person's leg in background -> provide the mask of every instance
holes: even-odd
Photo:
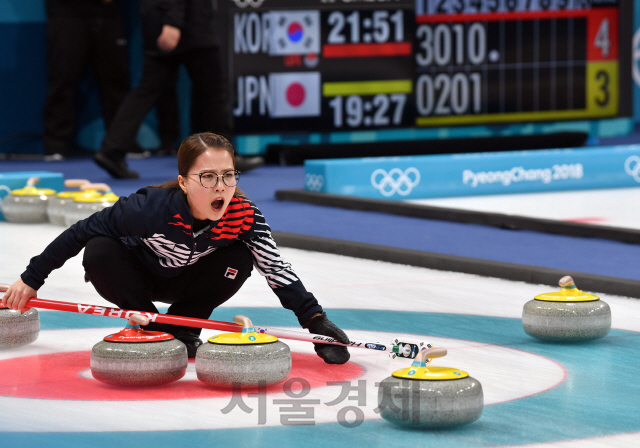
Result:
[[[129,70],[127,46],[127,41],[123,21],[119,16],[94,19],[91,31],[92,35],[93,50],[91,56],[93,66],[96,72],[105,128],[109,128],[119,108],[129,91]]]
[[[138,86],[127,95],[108,129],[100,149],[94,156],[94,161],[114,178],[138,178],[139,174],[128,169],[125,159],[128,150],[136,147],[136,139],[137,133],[146,115],[155,105],[167,87],[175,85],[177,81],[178,63],[173,56],[152,57],[146,56],[144,60],[144,65],[142,77]]]
[[[156,155],[177,155],[178,141],[180,134],[180,118],[177,97],[176,86],[167,86],[166,90],[160,97],[156,105],[156,111],[158,123],[158,132],[161,144]]]
[[[43,113],[44,130],[43,141],[45,156],[54,157],[62,160],[66,155],[75,135],[76,125],[76,101],[79,84],[88,64],[90,48],[90,37],[88,20],[83,17],[62,16],[64,17],[49,17],[46,31],[48,48],[47,50],[48,86]]]

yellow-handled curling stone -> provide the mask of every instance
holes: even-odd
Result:
[[[531,336],[544,341],[561,342],[578,342],[591,340],[603,337],[609,333],[611,326],[611,311],[609,306],[597,296],[578,290],[571,276],[565,276],[558,282],[562,289],[557,292],[540,294],[524,305],[522,316],[524,331]]]
[[[2,212],[7,222],[18,223],[40,223],[48,221],[47,210],[48,203],[51,198],[55,196],[56,191],[51,189],[39,189],[34,186],[41,180],[36,177],[28,178],[27,184],[24,188],[12,191],[2,202]]]
[[[198,348],[195,361],[197,378],[205,384],[217,386],[229,386],[236,382],[242,385],[274,384],[283,381],[288,377],[291,370],[291,353],[289,347],[274,336],[256,332],[251,320],[245,316],[235,315],[234,322],[243,326],[242,332],[221,334],[210,338]]]
[[[55,225],[64,226],[65,224],[65,207],[67,203],[73,202],[74,196],[82,194],[80,190],[75,191],[63,191],[50,198],[47,205],[47,214],[49,222]],[[64,181],[64,186],[69,188],[80,187],[91,182],[85,179],[68,179]]]
[[[426,366],[432,359],[445,356],[447,352],[446,348],[437,347],[424,350],[419,353],[410,367],[396,371],[379,384],[378,395],[378,407],[381,417],[389,422],[403,426],[434,429],[461,425],[473,422],[481,416],[484,404],[482,385],[466,372],[455,368]]]
[[[92,375],[96,380],[109,384],[119,386],[154,386],[166,384],[182,378],[185,374],[188,363],[187,350],[185,345],[168,333],[142,330],[139,324],[146,325],[150,322],[146,316],[139,314],[132,314],[129,319],[126,327],[122,331],[107,336],[92,348],[90,363]]]
[[[73,196],[73,201],[65,205],[65,224],[69,227],[79,221],[87,218],[93,214],[115,204],[119,197],[113,193],[108,185],[102,183],[100,184],[86,184],[81,187],[82,193]],[[106,194],[99,194],[100,190]]]

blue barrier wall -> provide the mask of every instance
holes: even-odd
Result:
[[[2,0],[0,5],[0,141],[12,135],[20,135],[31,138],[26,139],[29,152],[41,152],[41,143],[32,136],[42,133],[42,105],[46,89],[45,38],[45,23],[44,0]],[[4,149],[17,149],[13,143],[0,146],[0,152],[10,152]],[[15,140],[15,144],[25,144],[25,137]]]
[[[422,156],[351,159],[315,160],[305,162],[305,189],[312,191],[372,198],[397,200],[462,196],[608,188],[640,186],[640,144],[609,147],[586,148]]]

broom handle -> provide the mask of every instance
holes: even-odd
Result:
[[[149,322],[154,322],[210,329],[224,331],[237,332],[242,330],[242,326],[233,323],[223,322],[194,318],[131,310],[98,306],[92,305],[42,299],[38,298],[31,298],[26,302],[26,307],[40,308],[44,309],[110,317],[129,319],[134,314],[141,314],[149,318]],[[0,293],[6,292],[6,285],[0,284]]]
[[[232,332],[241,332],[243,326],[233,323],[197,318],[138,311],[92,305],[42,299],[38,298],[32,298],[26,303],[27,307],[41,308],[45,309],[93,315],[128,319],[134,314],[141,314],[149,318],[149,322],[154,322]],[[279,338],[317,343],[331,344],[357,348],[364,348],[387,352],[393,352],[393,346],[376,343],[371,343],[352,341],[348,344],[343,344],[328,336],[299,332],[273,327],[268,329],[263,327],[253,326],[257,332],[263,332]],[[0,294],[8,289],[9,285],[0,283]]]

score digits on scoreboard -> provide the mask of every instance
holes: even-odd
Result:
[[[418,0],[416,7],[416,77],[415,84],[416,126],[459,124],[516,122],[582,118],[611,117],[618,113],[619,94],[618,77],[618,9],[616,0]]]

